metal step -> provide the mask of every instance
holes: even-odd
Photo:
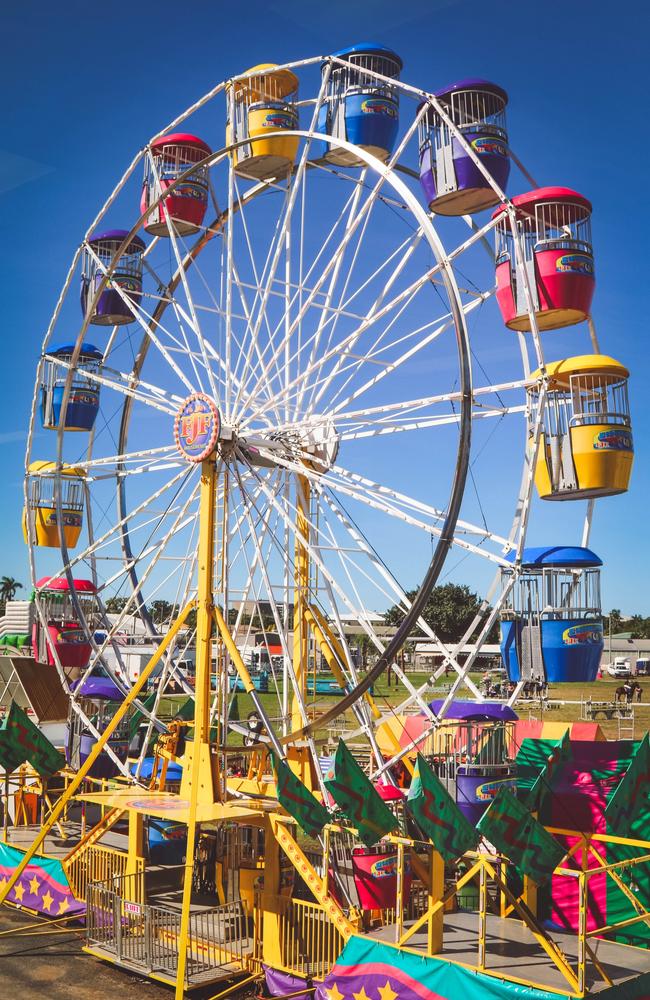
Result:
[[[526,621],[521,628],[518,654],[520,669],[520,678],[525,681],[545,681],[545,668],[542,650],[541,633],[541,625]]]

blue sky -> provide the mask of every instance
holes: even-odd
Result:
[[[13,575],[27,585],[28,573],[20,526],[24,441],[33,390],[33,375],[43,335],[72,255],[86,227],[137,149],[157,130],[217,82],[258,62],[282,62],[325,53],[370,37],[392,45],[404,59],[404,80],[431,90],[468,75],[494,79],[510,93],[509,128],[512,146],[541,184],[559,183],[579,189],[593,201],[597,283],[594,315],[603,349],[629,366],[637,459],[630,493],[598,503],[592,543],[606,564],[603,580],[604,606],[650,615],[646,561],[650,554],[645,524],[650,475],[647,468],[650,421],[645,403],[646,325],[647,160],[639,128],[647,116],[645,65],[649,14],[642,3],[627,4],[614,20],[611,6],[595,2],[586,9],[559,2],[537,4],[495,0],[490,4],[460,0],[429,0],[402,5],[392,2],[249,2],[245,5],[199,2],[184,7],[164,0],[152,6],[113,8],[68,2],[56,7],[37,1],[4,14],[3,87],[6,97],[0,148],[0,206],[3,340],[5,351],[0,438],[5,473],[0,506],[3,527],[0,575]],[[555,523],[561,534],[562,508],[543,512],[547,541]],[[563,331],[557,331],[557,357],[563,356]]]

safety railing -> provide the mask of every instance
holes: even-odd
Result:
[[[101,845],[89,845],[86,850],[64,861],[64,868],[69,884],[74,896],[78,899],[85,899],[87,886],[91,883],[105,883],[110,880],[122,878],[126,873],[128,858],[127,854],[119,850]],[[144,859],[140,858],[137,861],[137,871],[144,870]]]
[[[179,962],[181,934],[181,910],[144,902],[144,877],[131,875],[105,883],[92,883],[87,886],[86,903],[87,946],[113,958],[116,962],[145,974],[175,980]],[[252,942],[249,936],[249,920],[242,901],[238,900],[217,907],[190,912],[187,942],[185,982],[187,987],[208,983],[245,970],[252,948]]]
[[[345,943],[344,939],[320,904],[296,899],[285,899],[279,917],[280,963],[285,970],[299,976],[321,978],[328,974],[341,952]]]

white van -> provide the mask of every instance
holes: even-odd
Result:
[[[631,667],[629,658],[620,657],[616,657],[613,662],[606,667],[607,671],[610,676],[617,678],[626,678],[631,676]]]

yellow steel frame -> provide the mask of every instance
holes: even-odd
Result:
[[[422,955],[406,945],[417,931],[427,925],[427,953],[433,955],[441,952],[444,906],[460,887],[479,877],[478,964],[455,963],[503,978],[487,967],[487,881],[489,876],[500,892],[500,914],[517,913],[563,977],[570,991],[556,991],[567,996],[585,996],[587,960],[591,960],[605,981],[609,981],[588,942],[591,937],[642,921],[650,923],[650,912],[641,906],[617,873],[626,867],[650,861],[650,841],[549,828],[551,833],[583,838],[567,857],[581,849],[581,869],[557,868],[556,874],[579,879],[579,949],[577,970],[573,969],[558,946],[538,924],[535,914],[536,887],[528,879],[522,898],[516,897],[505,883],[505,858],[468,852],[472,867],[445,892],[443,860],[431,845],[401,837],[386,838],[397,847],[397,899],[401,900],[407,856],[427,889],[428,908],[406,931],[403,926],[403,906],[396,905],[394,947]],[[201,807],[221,804],[226,810],[225,777],[220,770],[219,754],[213,755],[210,743],[211,660],[213,631],[226,649],[248,693],[254,690],[253,682],[213,595],[217,489],[217,467],[214,453],[202,462],[200,486],[197,599],[183,609],[87,758],[59,798],[27,852],[0,891],[1,905],[87,777],[91,768],[175,638],[194,606],[197,610],[194,738],[186,747],[180,798],[187,800],[187,862],[184,875],[175,1000],[184,997],[187,957],[190,946],[190,914],[192,867]],[[358,914],[347,917],[331,895],[328,876],[329,826],[324,834],[324,878],[319,877],[291,833],[291,822],[279,813],[260,811],[258,822],[268,831],[264,887],[260,900],[265,919],[261,955],[265,963],[281,966],[283,951],[281,918],[286,901],[280,894],[280,851],[284,853],[314,894],[318,903],[309,906],[322,914],[344,941],[359,930]],[[310,483],[303,475],[297,481],[294,565],[294,610],[293,669],[297,687],[291,705],[291,731],[301,730],[308,664],[310,629],[338,683],[344,684],[342,647],[323,616],[309,602],[310,566],[308,551]],[[604,871],[635,906],[636,917],[587,932],[588,878]],[[108,814],[69,856],[70,863],[80,856],[80,848],[90,849],[123,810],[129,813],[129,849],[126,862],[127,871],[142,872],[142,813],[128,807]],[[646,850],[640,857],[607,865],[595,846],[598,842],[623,844]],[[288,753],[293,766],[307,784],[311,784],[307,755],[298,747]],[[232,819],[251,822],[250,809],[233,808]],[[508,974],[509,980],[529,986],[542,986],[537,982]],[[589,851],[603,863],[592,869],[587,865]],[[428,867],[419,856],[424,847],[429,855]],[[368,700],[375,717],[380,715],[370,696]],[[229,987],[216,996],[226,997]],[[227,499],[224,481],[224,512]],[[281,741],[291,743],[291,734]]]
[[[650,910],[645,909],[618,875],[618,871],[639,864],[647,864],[650,860],[650,853],[644,853],[634,858],[607,864],[592,841],[619,843],[649,850],[650,842],[604,834],[588,834],[568,830],[551,828],[551,832],[579,838],[566,857],[581,852],[581,869],[571,869],[560,866],[555,871],[555,875],[576,878],[579,885],[579,906],[578,951],[576,968],[571,965],[558,945],[539,924],[527,901],[531,893],[524,890],[521,897],[516,897],[505,883],[506,858],[470,852],[465,856],[474,859],[472,866],[445,891],[442,870],[437,880],[416,853],[424,844],[393,836],[386,839],[397,846],[398,882],[397,899],[405,862],[404,845],[410,845],[412,870],[425,885],[437,885],[430,893],[428,909],[404,932],[398,910],[396,917],[396,941],[392,946],[422,955],[421,951],[406,947],[409,941],[426,923],[429,927],[427,954],[433,956],[440,950],[444,906],[463,886],[479,877],[479,914],[477,941],[477,964],[469,965],[448,957],[447,961],[503,978],[502,971],[492,971],[487,966],[487,881],[488,875],[498,888],[500,896],[500,914],[502,918],[514,912],[519,916],[563,977],[569,989],[560,991],[563,995],[584,997],[587,993],[586,978],[587,963],[591,962],[604,983],[613,984],[588,941],[592,938],[644,921],[650,925]],[[588,883],[591,876],[606,872],[638,911],[637,916],[587,931]],[[508,973],[508,980],[537,988],[547,988],[545,984]],[[589,851],[603,864],[590,868],[586,866]],[[440,922],[440,938],[431,926],[436,917]],[[442,858],[430,847],[433,860],[442,865]]]
[[[308,606],[310,567],[308,551],[302,539],[309,539],[309,507],[311,495],[310,481],[304,475],[297,478],[295,550],[294,555],[294,599],[293,642],[293,668],[297,691],[293,696],[291,706],[291,730],[299,730],[304,723],[299,694],[304,704],[308,666],[308,652],[309,646],[306,611]]]
[[[195,604],[191,601],[183,610],[171,628],[110,721],[108,725],[93,747],[88,757],[58,800],[24,856],[5,884],[0,889],[0,906],[6,901],[7,897],[27,866],[44,842],[47,835],[61,817],[69,802],[78,790],[107,743],[113,732],[124,718],[140,692],[169,647],[174,641],[177,634]]]
[[[186,863],[184,877],[175,997],[183,1000],[189,938],[191,894],[197,823],[196,816],[199,801],[206,802],[222,801],[222,786],[218,769],[219,755],[215,759],[215,775],[210,750],[210,708],[212,633],[215,610],[213,603],[213,575],[217,479],[214,454],[202,461],[199,509],[196,654],[194,740],[187,747],[180,794],[189,799],[189,813],[187,827]]]

